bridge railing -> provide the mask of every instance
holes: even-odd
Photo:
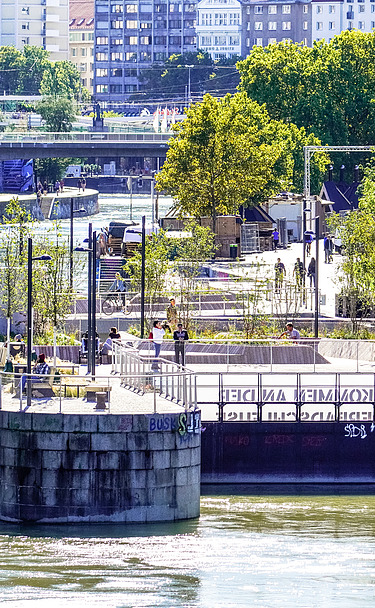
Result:
[[[127,142],[131,141],[146,142],[167,142],[171,135],[167,133],[140,132],[136,131],[132,132],[73,132],[33,132],[31,131],[26,133],[10,132],[0,133],[0,144],[12,144],[33,143],[37,144],[42,143],[87,143],[104,144],[107,142]]]

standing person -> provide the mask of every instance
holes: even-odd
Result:
[[[58,195],[60,191],[60,182],[57,180],[56,180],[55,184],[54,188],[55,186],[55,191],[56,195]]]
[[[310,279],[310,288],[314,287],[315,289],[315,271],[316,273],[315,266],[315,259],[316,258],[312,257],[308,267],[308,270],[307,275]]]
[[[83,192],[85,191],[86,183],[86,179],[83,177],[81,181],[82,190]]]
[[[311,247],[313,240],[313,235],[310,231],[306,231],[304,234],[306,247],[306,255],[309,256],[311,252]]]
[[[294,328],[292,323],[287,323],[286,326],[286,331],[282,333],[279,337],[279,339],[284,338],[282,337],[286,336],[294,342],[295,342],[300,339],[300,335],[299,331]]]
[[[60,191],[62,194],[64,187],[64,180],[61,179],[60,182]]]
[[[183,329],[182,323],[178,323],[177,329],[173,334],[173,338],[175,342],[175,360],[177,364],[180,364],[180,354],[181,356],[181,364],[184,368],[185,364],[185,344],[189,339],[188,333],[186,329]]]
[[[155,358],[152,364],[152,369],[158,370],[158,361],[165,332],[160,321],[156,321],[153,323],[152,338],[153,342],[155,351]]]
[[[177,327],[178,313],[175,302],[175,298],[171,298],[170,303],[166,310],[167,318],[170,328],[171,332],[175,331]]]
[[[272,233],[273,243],[273,249],[275,252],[277,248],[279,243],[279,233],[277,229],[278,228],[275,228]]]
[[[284,264],[282,263],[280,258],[277,258],[277,262],[275,265],[275,288],[277,292],[282,286],[285,273],[286,272]]]
[[[77,184],[79,194],[80,193],[82,184],[81,179],[78,179]]]
[[[43,188],[44,194],[45,196],[48,192],[48,184],[46,180],[45,180],[43,184]]]
[[[303,286],[304,282],[304,277],[305,271],[304,266],[300,259],[301,258],[297,258],[293,271],[293,276],[295,276],[296,282],[297,287],[300,288]]]
[[[329,234],[325,237],[324,242],[324,243],[325,263],[329,263],[332,261],[333,243],[330,235]]]

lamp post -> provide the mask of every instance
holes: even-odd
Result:
[[[74,213],[86,213],[86,209],[82,208],[74,210],[74,199],[72,196],[70,199],[70,291],[73,292],[73,223]]]
[[[315,216],[315,228],[316,248],[315,271],[315,306],[314,329],[314,334],[315,338],[318,338],[318,329],[319,307],[319,232],[320,228],[319,221],[319,216]]]
[[[188,79],[187,98],[187,107],[190,107],[191,103],[191,68],[196,67],[193,65],[186,65],[184,66],[188,68]]]
[[[35,257],[32,256],[32,238],[28,237],[28,247],[27,270],[27,358],[26,371],[28,375],[27,378],[27,405],[31,406],[31,384],[30,380],[32,353],[32,319],[32,262],[37,260],[46,261],[50,261],[52,258],[48,255],[43,255]]]
[[[96,265],[96,232],[92,232],[92,225],[90,222],[89,227],[89,237],[83,241],[88,243],[88,247],[78,247],[74,250],[88,253],[88,331],[87,364],[87,374],[91,373],[94,379],[95,375],[96,349]]]
[[[141,339],[145,338],[144,337],[144,325],[145,320],[144,316],[145,300],[145,220],[145,216],[142,216],[142,235],[141,258],[141,315]]]

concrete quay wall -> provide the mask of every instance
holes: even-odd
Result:
[[[124,523],[169,521],[199,517],[201,428],[200,412],[144,415],[80,414],[55,414],[0,411],[0,519],[4,521],[53,523],[76,522],[119,522]]]

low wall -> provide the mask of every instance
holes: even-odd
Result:
[[[145,415],[115,415],[102,413],[85,415],[14,412],[0,411],[0,519],[4,521],[57,523],[64,522],[120,522],[125,523],[167,521],[199,517],[200,481],[200,412]]]
[[[205,430],[202,436],[202,483],[224,484],[241,483],[375,483],[375,436],[372,430],[372,423],[340,423],[243,423],[231,422],[229,423],[204,423]]]
[[[367,361],[374,361],[375,357],[375,342],[356,340],[344,340],[336,339],[332,340],[328,339],[322,339],[319,343],[318,350],[321,355],[334,358],[353,359],[357,359]]]

